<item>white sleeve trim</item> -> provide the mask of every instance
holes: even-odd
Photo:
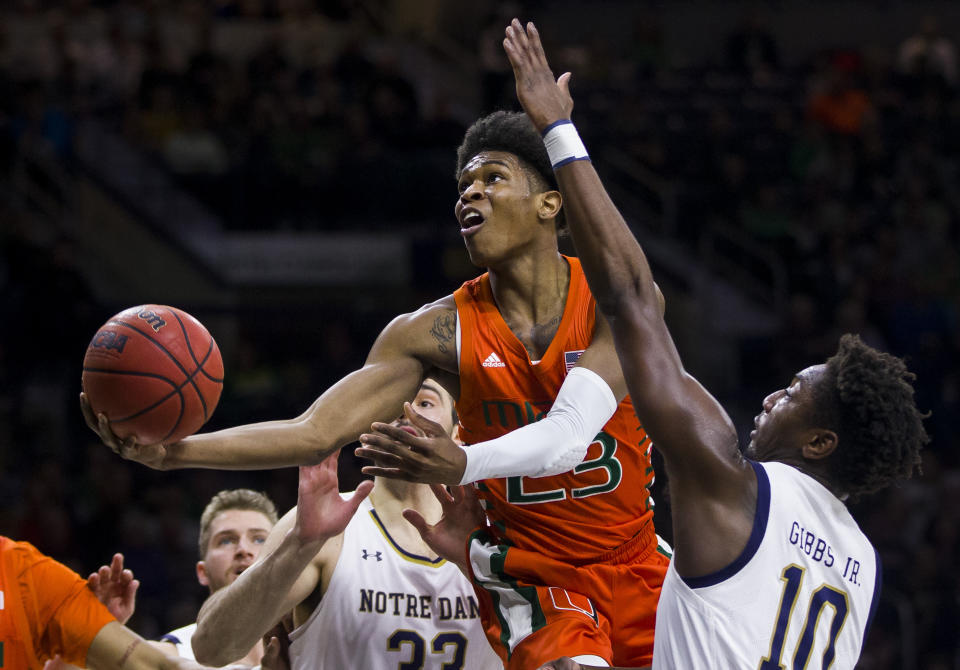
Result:
[[[455,331],[456,341],[456,352],[457,358],[458,372],[460,370],[461,356],[461,323],[459,317],[459,308],[456,311]]]
[[[582,461],[590,444],[617,409],[618,402],[611,389],[601,377],[587,368],[575,367],[568,373],[549,412],[542,420],[515,430],[500,437],[465,447],[467,461],[461,485],[485,479],[518,476],[544,477],[566,472]]]

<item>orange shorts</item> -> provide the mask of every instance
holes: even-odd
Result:
[[[488,639],[508,670],[528,670],[561,656],[596,655],[616,666],[643,666],[652,664],[656,608],[670,556],[668,547],[660,545],[651,525],[620,547],[581,566],[556,560],[538,553],[498,544],[486,530],[474,531],[468,543],[468,555],[472,578]]]

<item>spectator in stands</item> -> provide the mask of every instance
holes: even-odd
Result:
[[[946,90],[956,86],[958,74],[958,59],[956,47],[953,41],[942,33],[938,19],[932,15],[925,15],[922,20],[919,31],[902,42],[898,50],[896,61],[898,70],[905,76],[910,84],[924,88],[931,86],[938,90]]]

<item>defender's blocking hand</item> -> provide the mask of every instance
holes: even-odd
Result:
[[[132,615],[135,609],[135,596],[141,582],[135,579],[132,571],[123,567],[124,556],[117,552],[113,557],[110,565],[101,566],[98,571],[90,574],[88,578],[88,586],[98,599],[120,623],[125,624]]]
[[[472,532],[486,524],[485,516],[473,486],[454,486],[448,491],[444,486],[435,484],[430,487],[441,504],[442,512],[441,519],[434,525],[429,525],[420,513],[412,509],[404,509],[403,515],[418,531],[422,538],[433,551],[443,558],[456,564],[466,576],[470,576],[465,550],[467,540]]]
[[[294,532],[303,543],[324,541],[343,532],[364,498],[368,496],[374,484],[368,480],[360,483],[351,498],[344,500],[339,493],[337,470],[339,451],[335,451],[322,462],[313,466],[301,466],[299,470],[297,511]]]

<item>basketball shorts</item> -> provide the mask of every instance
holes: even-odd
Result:
[[[496,543],[487,530],[479,529],[471,535],[467,549],[472,581],[480,603],[481,614],[488,639],[502,659],[507,670],[529,670],[562,656],[596,655],[615,666],[646,666],[652,663],[656,608],[670,557],[670,548],[653,533],[652,524],[620,547],[580,565],[569,564],[534,552]]]

